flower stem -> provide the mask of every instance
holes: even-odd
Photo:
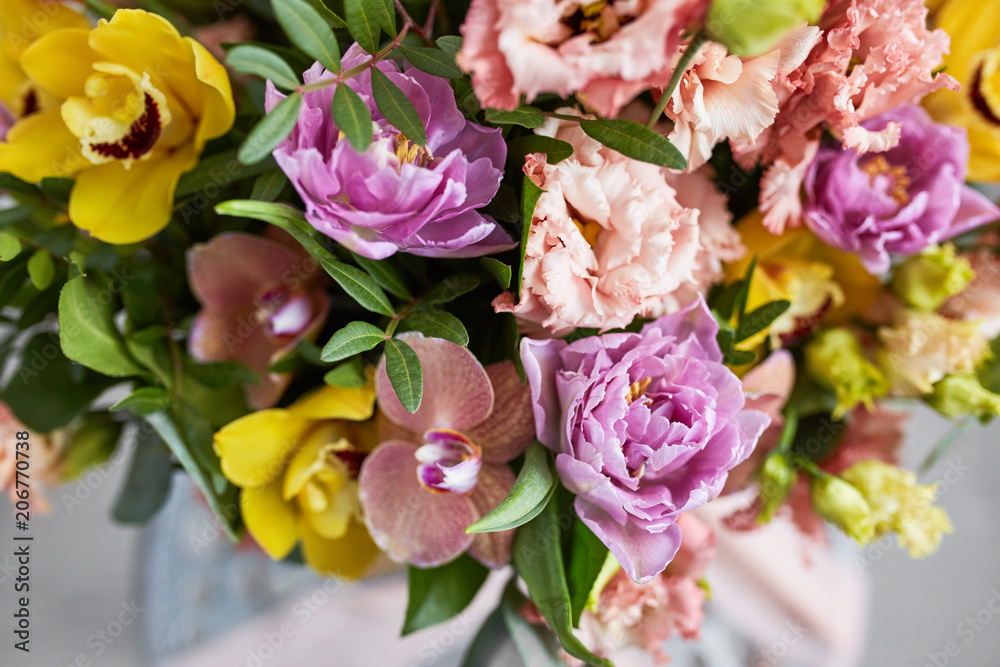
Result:
[[[342,83],[348,80],[358,74],[370,68],[388,56],[401,43],[403,38],[411,27],[408,23],[403,28],[392,42],[385,48],[377,53],[369,60],[336,76],[329,79],[308,84],[297,87],[296,92],[303,94],[326,88],[330,86]]]
[[[646,125],[649,128],[653,128],[663,113],[667,104],[680,82],[681,78],[688,68],[691,62],[703,44],[707,41],[708,37],[704,31],[699,31],[692,39],[673,72],[670,79],[650,117]]]

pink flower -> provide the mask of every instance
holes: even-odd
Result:
[[[680,205],[667,169],[629,159],[586,136],[577,123],[551,120],[538,133],[569,141],[575,148],[574,155],[552,166],[546,163],[543,155],[528,155],[524,170],[536,185],[546,191],[538,200],[529,232],[520,300],[515,306],[511,293],[504,293],[493,302],[497,312],[512,312],[524,323],[539,325],[557,334],[579,327],[607,329],[627,326],[635,316],[664,310],[664,299],[695,279],[699,249],[698,211]]]
[[[899,140],[899,126],[891,124],[878,132],[862,128],[862,122],[898,106],[917,101],[926,94],[941,88],[957,89],[957,81],[945,74],[934,74],[949,46],[949,36],[942,30],[929,31],[926,26],[927,10],[922,0],[837,0],[828,7],[819,24],[825,34],[800,67],[775,81],[780,110],[773,124],[755,141],[736,140],[731,143],[738,158],[748,169],[759,160],[766,165],[776,165],[767,171],[762,182],[761,208],[767,213],[764,224],[776,234],[787,224],[797,224],[798,208],[786,199],[797,198],[805,161],[811,157],[824,128],[829,129],[847,147],[860,152],[891,149]]]
[[[663,642],[677,635],[689,640],[698,639],[706,594],[699,582],[714,557],[715,535],[709,526],[691,514],[683,514],[678,521],[683,537],[679,551],[665,571],[646,584],[636,584],[623,572],[619,572],[603,588],[594,611],[584,611],[581,620],[581,633],[596,653],[606,656],[627,645],[638,646],[652,653],[659,665],[670,661],[662,647]]]
[[[286,243],[241,233],[223,233],[207,243],[194,246],[188,253],[188,275],[192,291],[203,306],[192,328],[189,345],[192,356],[202,362],[232,360],[244,363],[260,376],[260,382],[247,388],[249,403],[257,410],[275,405],[290,381],[291,375],[268,372],[268,367],[304,339],[316,333],[326,319],[330,304],[323,276],[316,261],[290,242]]]
[[[471,73],[474,91],[484,107],[514,109],[524,94],[529,102],[541,93],[552,92],[564,98],[578,91],[582,100],[604,116],[614,116],[620,108],[672,67],[684,30],[703,17],[709,4],[708,0],[624,0],[596,3],[585,0],[473,0],[461,29],[465,43],[457,58],[459,66]]]
[[[58,486],[60,480],[62,437],[54,434],[40,435],[21,423],[6,404],[0,402],[0,490],[8,493],[11,503],[15,503],[22,499],[17,496],[18,491],[28,488],[30,508],[44,513],[50,510],[49,502],[40,494],[42,484],[53,487]],[[18,466],[18,461],[27,462],[30,467],[26,469]],[[17,474],[18,470],[27,473],[18,478]],[[23,445],[19,449],[18,443],[28,443]],[[17,483],[19,478],[22,483],[19,487]]]
[[[521,453],[534,437],[534,426],[529,389],[522,384],[512,361],[483,367],[467,349],[447,341],[410,333],[399,336],[415,350],[421,362],[424,386],[422,404],[414,414],[403,409],[388,379],[383,358],[374,381],[382,418],[379,436],[382,443],[364,460],[359,477],[360,498],[371,537],[393,560],[431,568],[450,561],[466,551],[489,567],[498,568],[508,563],[513,531],[467,535],[465,529],[499,504],[511,489],[515,479],[507,463]]]
[[[769,52],[756,57],[743,59],[735,55],[729,55],[722,44],[711,42],[702,47],[671,97],[665,113],[675,122],[668,139],[687,157],[689,171],[698,168],[708,160],[715,144],[727,138],[752,144],[773,122],[780,106],[775,81],[786,81],[789,74],[799,67],[819,39],[820,30],[814,26],[804,26],[790,33]],[[660,87],[664,87],[669,79],[663,79]]]
[[[949,318],[967,320],[978,320],[985,336],[993,341],[1000,333],[1000,262],[992,248],[983,248],[976,251],[962,254],[970,263],[976,275],[963,291],[948,300],[941,308],[939,312]]]

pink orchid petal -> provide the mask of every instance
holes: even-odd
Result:
[[[419,434],[432,429],[449,429],[464,432],[484,421],[493,409],[494,395],[489,377],[482,365],[467,349],[445,340],[426,337],[419,333],[409,332],[397,337],[412,347],[420,359],[424,383],[422,404],[416,412],[411,414],[402,406],[388,378],[383,357],[379,365],[376,377],[376,389],[379,406],[389,419]]]
[[[486,367],[493,389],[495,398],[492,412],[488,418],[468,433],[469,438],[483,449],[483,460],[490,463],[506,463],[522,453],[535,436],[535,427],[531,401],[530,389],[522,383],[513,362],[508,361]]]
[[[758,410],[772,416],[772,422],[779,416],[793,389],[795,378],[795,364],[791,353],[783,349],[774,352],[762,363],[746,374],[743,379],[743,388],[747,396],[745,408]]]
[[[416,445],[401,441],[389,441],[381,444],[364,460],[359,477],[359,496],[365,515],[365,520],[374,541],[393,561],[410,563],[419,567],[434,567],[451,561],[470,546],[474,537],[465,533],[465,528],[476,520],[477,516],[468,497],[450,492],[434,493],[421,486],[417,476]]]
[[[252,303],[260,291],[269,287],[283,284],[287,278],[303,260],[295,250],[276,241],[240,233],[224,233],[215,237],[206,244],[193,246],[188,253],[188,270],[191,289],[200,302],[208,309],[227,310],[235,306]]]
[[[507,496],[515,481],[515,476],[507,465],[485,464],[479,475],[479,481],[469,498],[477,514],[477,519],[491,511]],[[476,535],[469,549],[469,554],[488,567],[497,569],[509,563],[514,530],[498,532],[486,533]]]

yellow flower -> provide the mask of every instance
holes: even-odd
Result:
[[[944,29],[951,37],[951,51],[942,60],[948,74],[956,78],[961,85],[961,91],[940,90],[924,98],[924,104],[936,121],[961,126],[967,130],[970,147],[969,179],[975,181],[1000,181],[1000,2],[990,0],[944,0],[933,18],[934,27]]]
[[[65,28],[45,34],[20,55],[20,64],[34,86],[63,100],[60,106],[25,117],[9,130],[6,143],[0,143],[0,168],[32,183],[50,176],[74,176],[76,180],[68,211],[73,224],[110,243],[135,243],[158,233],[170,220],[175,188],[181,175],[195,166],[207,140],[226,134],[232,125],[235,113],[229,80],[224,68],[198,42],[182,37],[165,18],[139,10],[119,10],[110,21],[101,20],[95,29]]]
[[[874,539],[893,531],[897,534],[900,545],[908,549],[911,557],[922,558],[936,551],[944,534],[952,533],[952,526],[944,509],[933,504],[937,491],[937,485],[917,485],[914,473],[877,460],[866,460],[854,464],[842,473],[843,479],[861,492],[870,508],[875,531]]]
[[[1000,396],[983,387],[979,379],[972,375],[951,375],[934,384],[932,393],[926,398],[928,404],[946,417],[955,418],[970,415],[986,420],[1000,415]]]
[[[256,541],[275,560],[286,557],[301,539],[305,560],[318,572],[354,579],[363,575],[379,553],[363,522],[358,495],[357,474],[362,458],[376,446],[373,420],[375,395],[372,384],[359,388],[324,387],[285,409],[269,409],[253,413],[227,425],[215,435],[214,445],[227,478],[242,489],[240,503],[243,520]]]
[[[871,508],[862,493],[850,483],[831,474],[812,478],[811,487],[811,496],[812,506],[816,514],[835,525],[860,544],[866,544],[872,540],[875,528]]]
[[[0,101],[15,119],[57,107],[61,100],[33,84],[22,68],[19,59],[26,49],[37,39],[54,31],[65,28],[87,29],[89,25],[85,17],[74,9],[60,2],[37,0],[3,0],[0,4]]]
[[[963,291],[975,276],[969,259],[957,255],[954,245],[949,243],[942,246],[931,246],[915,256],[910,257],[897,268],[890,282],[892,290],[906,304],[920,310],[932,311],[937,309],[949,298]]]
[[[748,312],[771,301],[785,298],[791,302],[790,308],[773,322],[769,329],[745,341],[740,347],[750,349],[757,347],[769,336],[773,347],[789,344],[811,333],[821,322],[838,322],[865,311],[881,289],[879,281],[865,270],[857,258],[826,245],[806,228],[788,229],[781,235],[773,235],[763,227],[760,211],[756,211],[743,218],[736,226],[748,251],[745,259],[726,267],[727,280],[735,280],[745,276],[752,257],[757,256],[757,266],[751,281],[747,305]]]
[[[820,383],[836,391],[837,404],[832,416],[837,420],[860,403],[864,403],[869,411],[873,410],[874,399],[882,396],[889,390],[889,383],[880,369],[866,358],[862,346],[854,334],[847,328],[840,327],[825,330],[817,334],[804,348],[807,371]]]

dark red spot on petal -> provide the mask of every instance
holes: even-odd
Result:
[[[162,128],[160,112],[153,98],[146,92],[145,97],[145,109],[143,115],[133,123],[127,135],[117,142],[92,144],[91,148],[94,152],[104,157],[122,160],[140,158],[151,150],[160,136]]]
[[[982,78],[982,65],[977,70],[969,88],[971,101],[976,110],[988,121],[996,125],[1000,125],[1000,120],[989,105],[985,97],[981,92]]]
[[[36,89],[29,89],[23,99],[23,104],[21,112],[21,117],[23,118],[38,112],[40,107]]]
[[[359,475],[361,466],[367,454],[363,452],[352,450],[335,451],[334,454],[344,465],[352,479],[356,479]]]

